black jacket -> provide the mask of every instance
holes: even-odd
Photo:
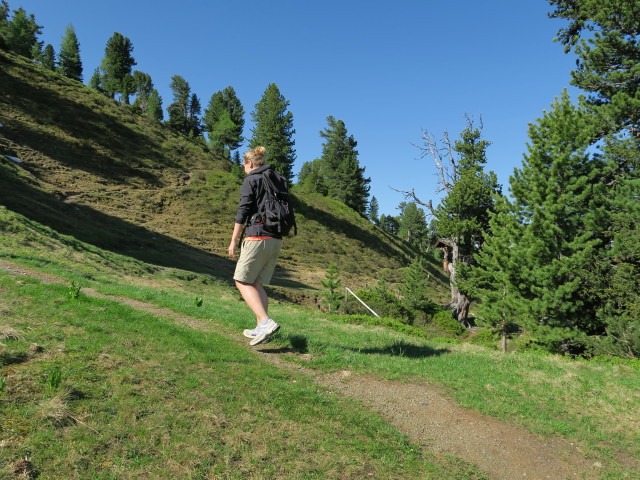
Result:
[[[235,221],[237,223],[244,224],[248,223],[245,231],[244,236],[268,236],[274,238],[283,238],[279,234],[268,231],[263,227],[261,219],[258,213],[259,207],[262,203],[266,194],[264,182],[262,175],[263,171],[277,184],[278,180],[275,175],[268,175],[273,172],[271,165],[264,165],[254,170],[245,177],[240,193],[240,200]]]

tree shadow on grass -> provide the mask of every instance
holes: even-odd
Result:
[[[396,342],[387,346],[378,348],[348,348],[348,350],[364,354],[370,354],[385,355],[412,358],[424,358],[443,355],[451,352],[449,349],[435,348],[425,345],[417,345],[405,342]]]

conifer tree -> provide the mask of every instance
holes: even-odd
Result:
[[[487,281],[477,293],[481,296],[484,314],[495,323],[505,315],[526,327],[542,345],[553,351],[581,350],[584,344],[581,335],[604,334],[604,326],[597,318],[598,300],[586,289],[588,268],[599,258],[604,245],[601,233],[606,222],[605,193],[606,187],[602,181],[606,174],[605,163],[597,157],[591,157],[588,152],[592,133],[589,116],[585,111],[574,106],[565,92],[529,131],[530,144],[521,169],[516,169],[510,181],[514,205],[503,202],[503,210],[497,214],[490,236],[483,246],[483,255],[475,257],[479,265],[471,270],[470,278],[482,278]],[[493,305],[499,295],[503,295],[502,305]],[[519,304],[511,316],[505,310]]]
[[[129,97],[135,90],[131,69],[136,63],[132,55],[133,47],[131,40],[116,31],[107,42],[105,49],[105,54],[101,66],[101,88],[113,99],[118,92],[126,104],[129,104]]]
[[[445,146],[441,148],[427,131],[423,135],[426,145],[423,149],[425,155],[432,155],[439,171],[440,190],[447,193],[438,208],[433,208],[431,199],[425,203],[418,198],[413,191],[405,192],[405,196],[428,208],[430,213],[434,218],[432,226],[438,239],[436,244],[443,250],[445,271],[449,274],[451,292],[451,307],[453,316],[463,325],[469,328],[471,324],[468,319],[468,314],[471,300],[467,292],[460,288],[457,275],[468,266],[473,265],[475,255],[481,246],[483,235],[488,229],[488,214],[493,206],[493,195],[501,189],[493,172],[485,173],[483,167],[486,162],[486,152],[489,142],[481,139],[481,129],[475,127],[471,120],[467,118],[468,124],[460,138],[452,146],[445,132]]]
[[[302,173],[302,179],[308,187],[312,181],[317,184],[315,191],[333,198],[345,204],[364,216],[366,212],[368,201],[370,179],[364,177],[365,168],[360,166],[358,159],[357,143],[352,135],[348,135],[347,129],[343,121],[337,120],[332,116],[327,117],[328,127],[319,133],[325,140],[322,147],[322,156]],[[315,171],[315,176],[310,180],[306,178],[307,174]]]
[[[251,115],[255,126],[252,130],[252,137],[249,142],[250,149],[262,145],[268,150],[268,162],[291,183],[293,164],[296,158],[293,136],[295,132],[293,125],[293,114],[287,111],[289,103],[282,94],[275,83],[271,83],[267,87],[261,99],[256,105]]]
[[[242,136],[244,125],[244,110],[240,101],[235,94],[233,87],[229,86],[223,90],[213,94],[203,117],[203,128],[208,134],[210,142],[215,150],[222,154],[228,149],[229,153],[238,148],[244,140]]]
[[[189,134],[194,137],[199,137],[202,133],[202,126],[200,118],[201,112],[201,104],[199,99],[195,93],[192,93],[189,100],[188,111],[188,115],[187,119],[188,123]]]
[[[428,297],[426,288],[427,274],[424,268],[422,258],[416,257],[412,262],[405,270],[403,276],[404,281],[401,285],[400,290],[405,307],[410,311],[415,313],[422,314],[433,313],[438,307]]]
[[[340,294],[339,290],[341,282],[339,278],[340,274],[336,263],[334,262],[330,264],[325,276],[325,280],[320,282],[326,290],[323,294],[325,299],[324,303],[328,313],[332,313],[338,309],[340,305]]]
[[[7,40],[9,21],[9,16],[10,8],[6,0],[2,0],[0,3],[0,49],[7,49]]]
[[[371,222],[377,225],[379,224],[379,205],[377,200],[375,196],[372,196],[371,201],[370,199],[369,206],[367,212],[367,216]]]
[[[396,217],[389,215],[382,214],[380,217],[380,221],[379,225],[383,230],[392,234],[397,235],[400,227],[399,221]]]
[[[4,38],[7,48],[17,54],[32,59],[36,57],[41,53],[42,47],[42,43],[38,41],[38,37],[42,32],[42,26],[38,25],[33,14],[29,14],[22,8],[14,9],[12,19],[6,23],[6,31]],[[5,11],[4,15],[7,15],[5,7],[3,4]]]
[[[550,4],[557,8],[549,15],[553,18],[561,18],[569,21],[568,26],[559,30],[558,39],[565,47],[565,52],[573,51],[576,56],[577,68],[571,73],[572,79],[571,83],[589,93],[586,103],[590,110],[597,114],[596,125],[600,136],[624,129],[640,129],[640,83],[638,79],[638,66],[640,62],[640,22],[637,17],[640,10],[640,0],[611,1],[591,0],[549,0]]]
[[[173,95],[173,103],[169,105],[168,110],[169,117],[168,122],[169,127],[174,130],[182,133],[186,135],[190,132],[189,113],[189,103],[191,96],[191,91],[189,83],[182,77],[178,75],[174,75],[170,85]]]
[[[163,121],[163,116],[162,99],[157,90],[153,89],[148,99],[147,104],[147,117],[152,120],[159,122]]]
[[[397,217],[399,225],[398,235],[409,244],[418,248],[422,247],[427,238],[427,230],[426,217],[424,211],[416,206],[416,202],[401,202],[398,208],[401,214]]]
[[[51,44],[47,44],[43,52],[42,59],[42,64],[45,69],[52,71],[56,71],[56,57],[54,48]]]
[[[99,67],[95,69],[93,74],[89,81],[88,87],[89,85],[89,87],[102,93],[106,93],[102,87],[102,77],[101,72]]]
[[[82,73],[83,69],[80,57],[79,44],[75,31],[72,25],[66,26],[66,29],[61,44],[59,56],[59,69],[61,74],[67,77],[75,80],[82,81]]]
[[[640,209],[640,136],[640,83],[638,79],[638,66],[640,62],[640,23],[638,19],[640,0],[630,0],[622,2],[587,0],[549,0],[557,9],[549,16],[569,20],[569,25],[558,32],[558,38],[565,47],[565,52],[573,51],[577,57],[577,67],[572,73],[572,84],[588,92],[588,96],[582,103],[592,114],[594,133],[592,144],[602,145],[603,157],[611,172],[605,181],[609,224],[603,229],[607,247],[600,257],[601,262],[592,264],[592,271],[588,278],[592,280],[591,289],[599,298],[601,306],[598,312],[599,318],[606,323],[607,336],[594,337],[595,348],[604,353],[635,357],[640,356],[640,317],[636,314],[640,308],[640,241],[639,215]]]

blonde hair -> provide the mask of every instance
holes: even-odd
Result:
[[[264,159],[267,153],[266,148],[262,146],[258,146],[252,150],[247,151],[244,155],[244,164],[248,163],[249,161],[253,163],[254,167],[261,167],[264,163]]]

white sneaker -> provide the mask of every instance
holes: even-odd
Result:
[[[275,333],[280,327],[276,322],[269,318],[266,324],[256,327],[255,332],[256,334],[254,338],[250,341],[250,345],[253,346],[263,343],[269,338],[271,334]]]
[[[243,335],[248,338],[252,339],[256,337],[257,335],[258,327],[257,327],[253,329],[246,329],[243,331]],[[262,343],[268,343],[270,340],[270,338],[266,338]]]
[[[257,334],[258,327],[257,329],[257,327],[253,329],[244,329],[243,334],[245,337],[253,339]]]

